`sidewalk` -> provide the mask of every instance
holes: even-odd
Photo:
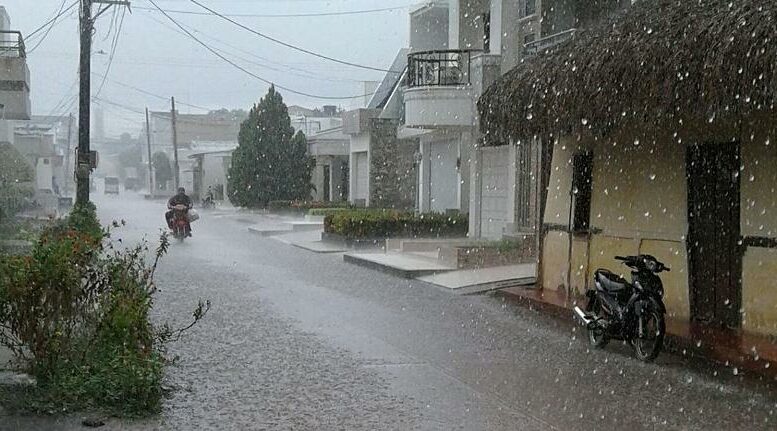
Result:
[[[666,318],[667,334],[664,347],[669,351],[706,359],[734,368],[735,373],[745,370],[777,380],[777,344],[770,338],[737,330],[719,328],[668,317]],[[540,310],[561,319],[574,321],[573,310],[575,298],[568,298],[565,292],[543,289],[516,287],[500,290],[499,294],[516,303]]]

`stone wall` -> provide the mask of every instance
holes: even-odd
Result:
[[[414,155],[418,147],[418,140],[398,140],[396,133],[398,124],[396,120],[382,119],[372,119],[370,130],[370,207],[405,209],[414,209],[416,205],[417,176]]]

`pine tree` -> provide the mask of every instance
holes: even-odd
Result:
[[[312,165],[311,159],[307,154],[307,142],[304,134],[300,132],[295,135],[287,109],[280,94],[271,86],[266,96],[250,110],[248,118],[241,124],[238,140],[238,148],[234,151],[229,172],[229,198],[234,205],[246,207],[265,207],[272,200],[304,200],[308,198],[312,189],[311,178]]]

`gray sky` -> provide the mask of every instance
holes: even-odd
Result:
[[[169,109],[169,102],[122,86],[118,83],[127,84],[160,96],[175,96],[176,100],[210,108],[248,108],[266,92],[268,86],[229,65],[183,34],[161,13],[140,8],[154,8],[148,0],[133,0],[133,14],[126,13],[108,79],[99,97],[139,110],[146,106],[153,110]],[[398,50],[408,44],[408,6],[417,0],[199,0],[221,13],[275,15],[280,14],[325,13],[399,7],[395,10],[364,14],[314,17],[234,17],[241,23],[289,43],[335,58],[385,69],[389,67]],[[250,71],[280,85],[307,93],[337,96],[363,94],[362,80],[380,80],[384,73],[345,66],[298,52],[263,39],[214,16],[170,14],[180,23],[196,31],[195,35]],[[29,54],[33,113],[38,114],[63,114],[77,92],[78,36],[77,14],[73,13],[57,24],[40,46]],[[26,35],[55,15],[64,0],[6,0],[2,2],[11,17],[11,27]],[[119,24],[108,11],[98,22],[94,42],[92,71],[101,74],[106,70],[113,36]],[[103,103],[107,124],[137,130],[141,116],[130,111]],[[325,104],[336,104],[350,109],[356,102],[347,100],[325,101],[292,94],[281,90],[287,103],[313,107]],[[155,0],[160,7],[171,10],[204,11],[187,0]],[[28,51],[40,41],[40,34],[27,41]],[[93,75],[93,95],[99,89],[101,78]],[[178,106],[181,112],[203,112],[186,106]],[[74,0],[65,0],[68,6]]]

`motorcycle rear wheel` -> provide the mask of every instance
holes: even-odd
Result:
[[[643,362],[652,362],[659,354],[663,346],[663,341],[665,334],[665,322],[663,314],[659,311],[652,308],[647,311],[643,326],[644,337],[640,337],[639,334],[632,340],[632,345],[634,349],[636,357]]]
[[[597,349],[602,349],[609,343],[609,338],[604,329],[598,328],[587,328],[587,333],[590,345]],[[602,318],[602,311],[598,299],[593,298],[588,302],[587,311],[598,318]]]

